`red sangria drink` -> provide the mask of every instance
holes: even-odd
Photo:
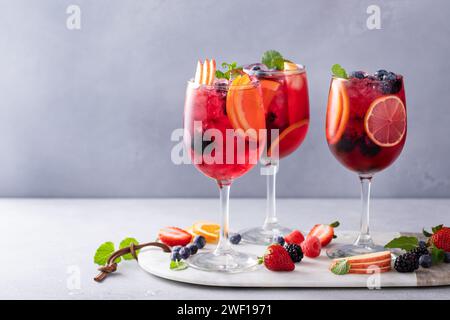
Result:
[[[262,157],[262,161],[264,168],[262,172],[267,175],[267,201],[266,218],[263,226],[249,229],[242,232],[243,241],[256,244],[270,244],[276,236],[289,234],[291,230],[279,224],[277,216],[275,203],[276,197],[275,190],[276,174],[278,170],[279,160],[291,154],[301,145],[305,138],[309,127],[309,103],[307,77],[305,67],[285,59],[277,52],[273,50],[265,52],[261,62],[244,67],[244,72],[257,78],[260,82],[265,113],[267,134],[265,151]]]
[[[198,62],[197,70],[195,78],[188,82],[186,96],[184,114],[184,143],[192,162],[198,170],[216,181],[220,190],[222,217],[222,223],[220,237],[217,247],[213,252],[199,253],[190,257],[186,262],[193,267],[204,270],[231,272],[239,272],[257,266],[257,258],[231,249],[228,238],[228,207],[230,186],[233,180],[243,175],[257,164],[265,144],[265,120],[260,85],[257,80],[232,68],[228,74],[216,70],[215,59]]]
[[[341,257],[385,250],[383,247],[374,245],[369,233],[369,211],[370,185],[373,175],[377,172],[384,169],[394,162],[400,154],[405,144],[407,127],[406,103],[403,76],[382,69],[371,75],[361,71],[352,72],[348,77],[345,71],[338,64],[332,67],[335,74],[332,78],[329,95],[326,122],[326,136],[329,147],[335,158],[347,168],[357,173],[361,181],[363,209],[361,223],[361,232],[353,245],[339,246],[328,250],[327,254],[331,257]]]

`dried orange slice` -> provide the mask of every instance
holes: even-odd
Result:
[[[396,145],[401,141],[405,134],[406,130],[406,109],[401,99],[393,95],[381,97],[373,101],[366,113],[364,122],[365,130],[370,139],[376,144],[382,147],[391,147]]]
[[[236,77],[233,81],[229,89],[227,97],[227,104],[226,109],[231,123],[235,129],[241,129],[251,138],[256,139],[260,138],[258,134],[260,129],[265,129],[265,114],[261,96],[258,88],[250,86],[251,80],[247,74]],[[241,86],[246,86],[246,85],[250,85],[244,88]],[[255,130],[255,132],[249,129]]]
[[[271,144],[268,151],[268,157],[281,157],[286,155],[290,153],[296,149],[303,141],[306,135],[307,130],[309,122],[309,119],[305,119],[295,123],[291,125],[281,132],[281,133]],[[286,142],[286,147],[283,146],[284,142]],[[275,148],[278,148],[278,155],[277,153]]]
[[[327,140],[329,144],[334,144],[338,142],[345,130],[348,121],[349,115],[349,100],[346,89],[343,82],[338,79],[333,79],[331,85],[328,101],[326,123],[326,134]]]
[[[207,221],[198,221],[193,224],[192,229],[193,227],[193,232],[198,235],[202,235],[206,240],[209,243],[215,243],[219,240],[220,226],[219,224]]]

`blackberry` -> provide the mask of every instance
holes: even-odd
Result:
[[[303,257],[303,253],[301,248],[299,245],[295,244],[286,244],[284,247],[289,254],[293,262],[296,263],[301,261]]]
[[[422,255],[429,255],[429,252],[427,248],[428,247],[424,247],[420,246],[408,252],[415,254],[418,260]]]
[[[360,138],[359,144],[361,153],[366,156],[373,157],[377,155],[381,150],[381,148],[373,142],[367,136]]]
[[[419,260],[415,254],[408,252],[396,258],[394,265],[395,270],[402,273],[408,273],[413,272],[419,268]]]

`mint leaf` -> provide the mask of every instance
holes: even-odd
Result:
[[[442,229],[443,225],[442,224],[437,226],[436,226],[432,228],[432,232],[435,233]]]
[[[331,272],[337,275],[344,275],[350,272],[350,265],[346,259],[344,259],[339,261],[338,261],[330,268]]]
[[[433,244],[431,250],[432,264],[437,264],[443,261],[444,259],[444,250],[438,248],[434,245]]]
[[[119,248],[121,249],[127,247],[129,247],[133,242],[135,245],[139,244],[137,240],[134,238],[129,237],[124,239],[120,242]],[[134,259],[132,255],[130,254],[126,254],[122,256],[124,260],[132,260]],[[136,250],[136,254],[139,254],[139,250]]]
[[[281,54],[277,51],[273,50],[269,50],[264,53],[262,57],[261,62],[266,65],[269,69],[284,70],[284,62],[285,60]]]
[[[170,270],[179,271],[186,269],[188,267],[186,263],[184,261],[178,260],[174,261],[172,260],[170,264]]]
[[[332,73],[335,77],[341,78],[348,79],[348,77],[347,73],[343,67],[338,64],[334,64],[331,69]]]
[[[225,71],[217,70],[215,72],[216,78],[221,79],[225,79],[229,80],[235,76],[236,75],[241,73],[243,69],[242,66],[238,66],[236,62],[229,63],[225,62],[224,61],[221,65],[223,70]]]
[[[108,259],[115,250],[114,245],[112,242],[106,242],[101,245],[98,248],[95,253],[94,258],[94,263],[102,266],[106,265]],[[116,264],[117,263],[121,261],[120,257],[115,260]]]
[[[416,237],[412,237],[402,236],[391,240],[387,245],[386,243],[385,248],[398,248],[403,249],[407,251],[409,251],[417,247],[418,245],[418,240]]]
[[[219,78],[227,79],[225,73],[220,70],[216,70],[215,74],[216,78],[221,79]]]

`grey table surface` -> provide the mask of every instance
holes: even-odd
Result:
[[[2,253],[0,268],[0,299],[271,299],[450,299],[450,287],[420,288],[395,288],[371,290],[365,288],[353,289],[301,288],[290,289],[238,288],[220,288],[183,284],[158,278],[145,272],[133,261],[127,261],[120,264],[118,272],[102,283],[92,281],[97,269],[93,263],[93,254],[100,243],[107,241],[119,243],[122,238],[132,236],[141,241],[152,241],[160,227],[168,225],[187,226],[199,219],[218,220],[218,200],[214,199],[0,199],[0,245]],[[417,232],[426,227],[443,223],[450,226],[450,199],[375,199],[372,203],[371,230]],[[330,222],[338,217],[344,230],[354,230],[358,229],[360,204],[358,199],[279,199],[278,204],[280,219],[291,226],[306,230],[318,222]],[[264,199],[231,199],[231,229],[235,230],[262,222],[265,205]]]

